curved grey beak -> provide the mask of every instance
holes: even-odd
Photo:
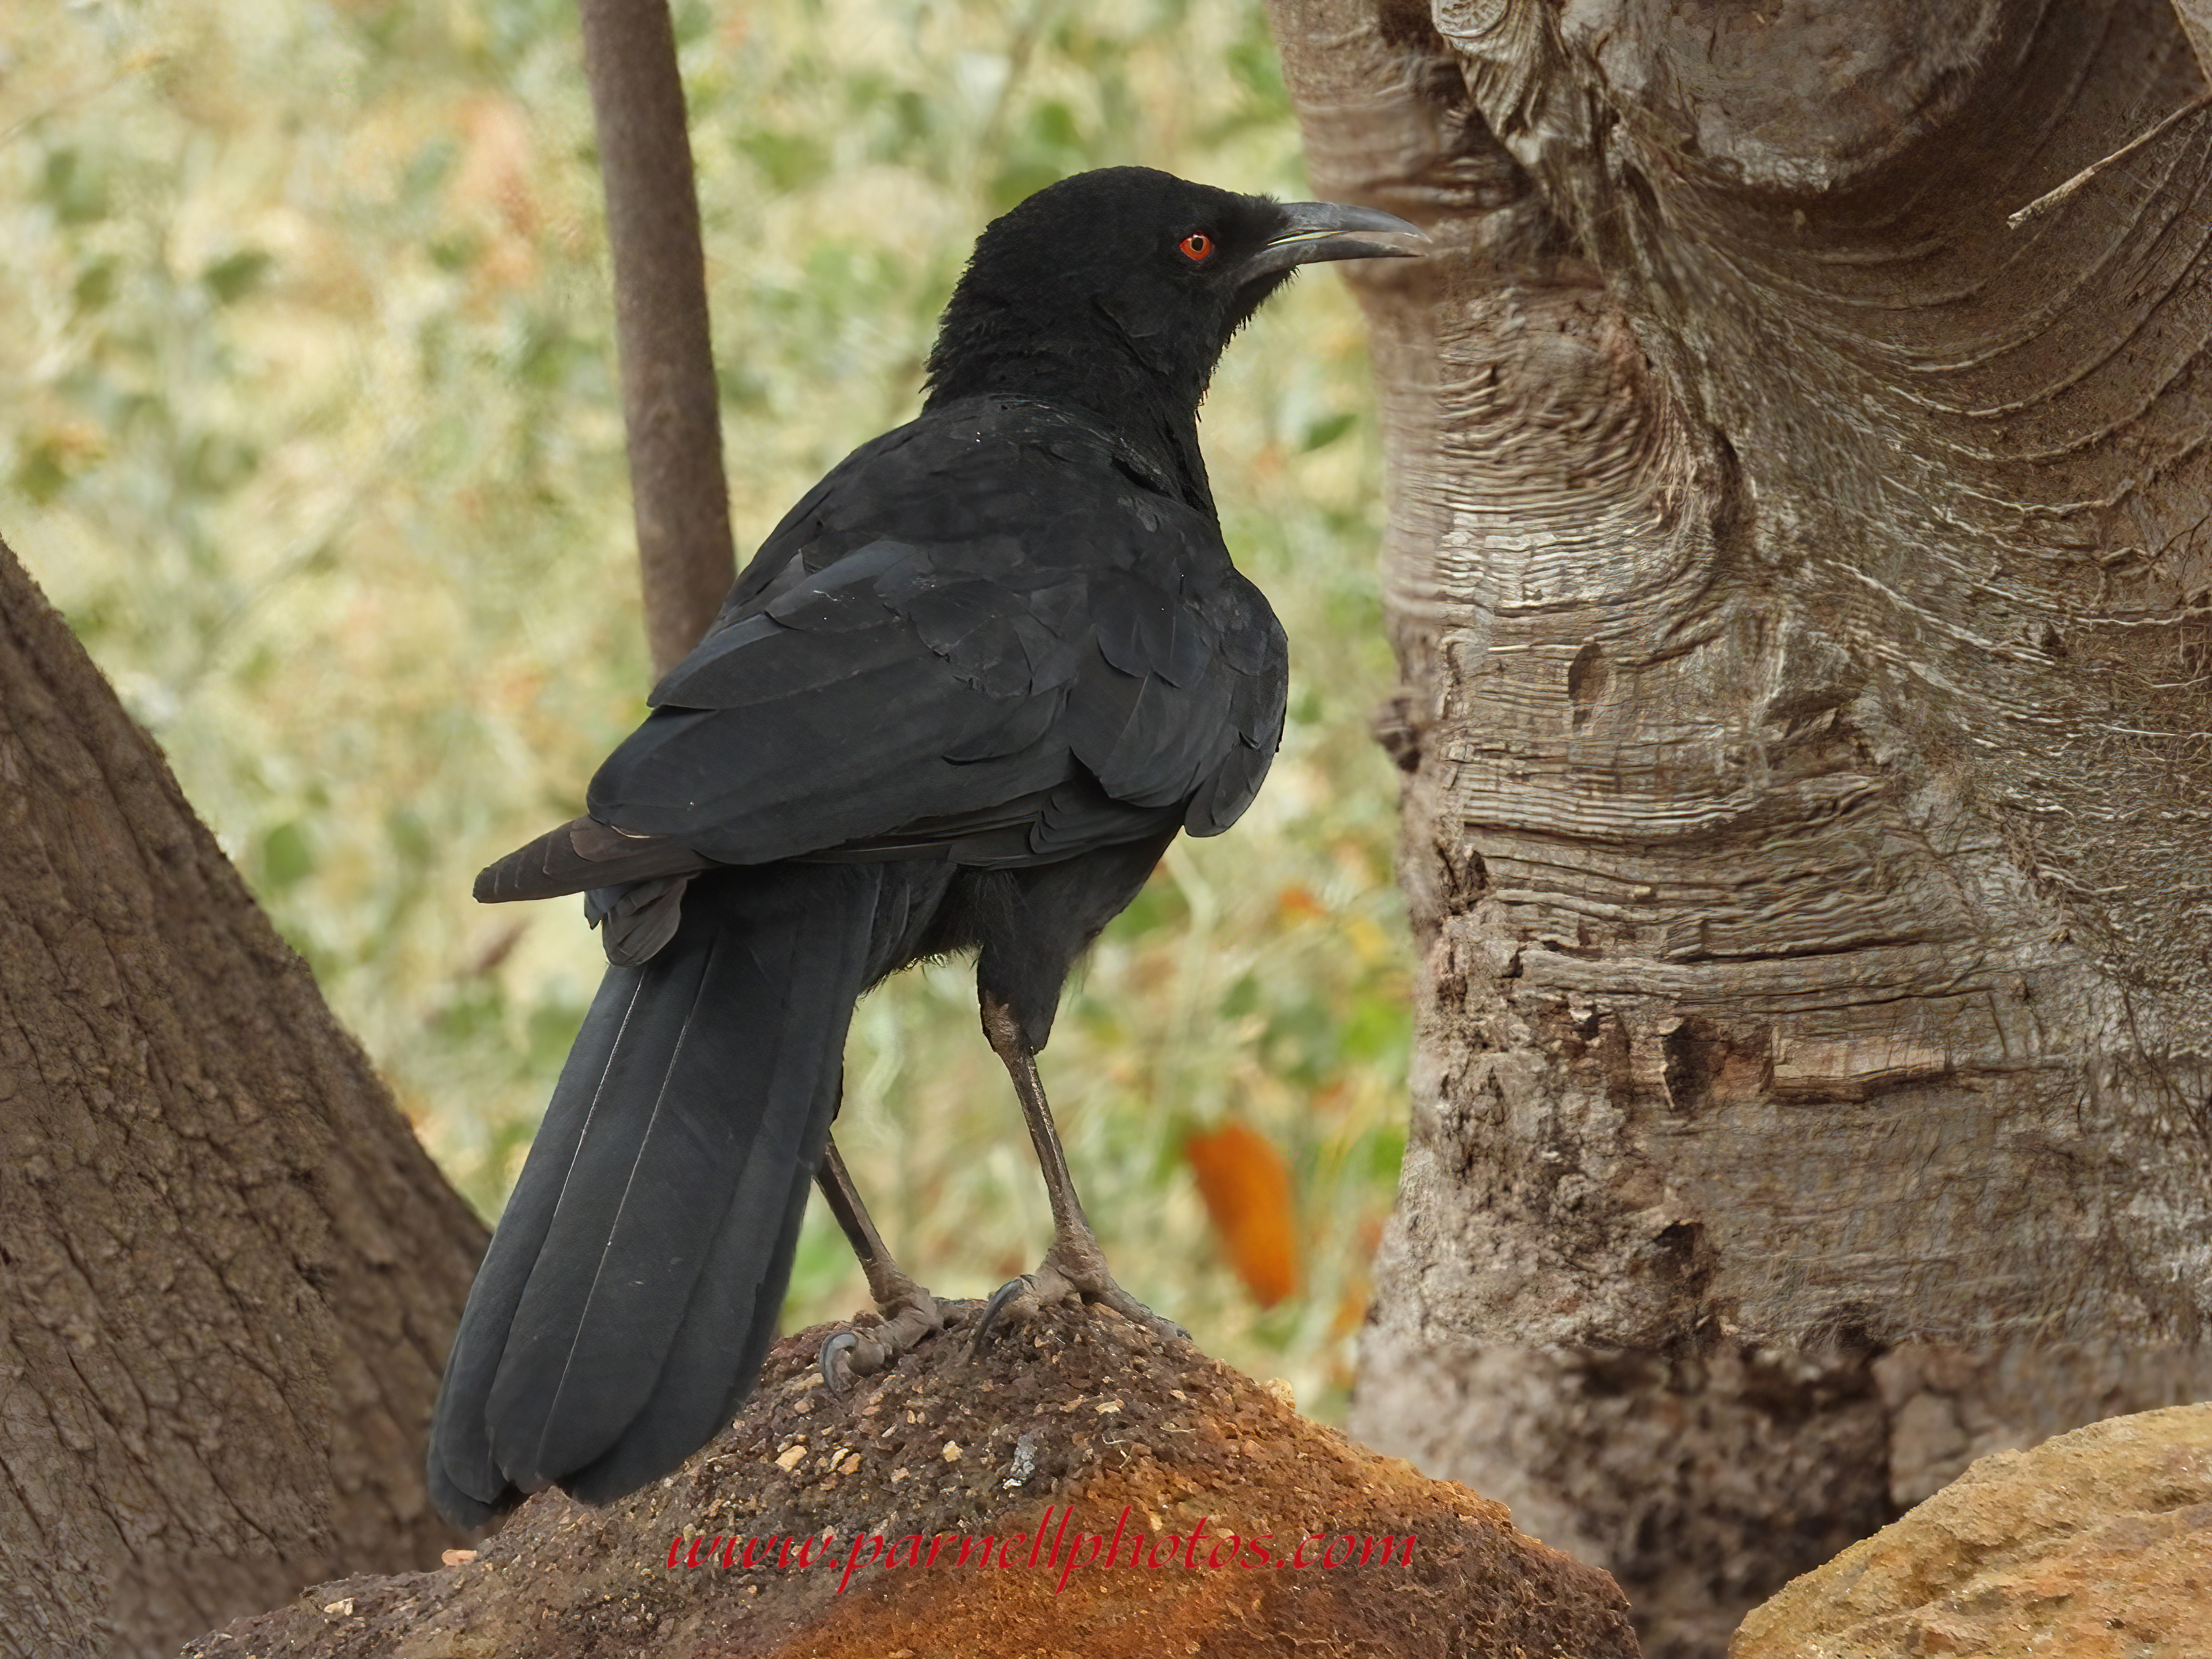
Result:
[[[1425,249],[1429,240],[1415,225],[1375,209],[1322,202],[1281,204],[1284,227],[1247,261],[1240,277],[1244,280],[1282,271],[1304,264],[1356,258],[1416,257]],[[1373,240],[1376,237],[1395,238],[1391,242]]]

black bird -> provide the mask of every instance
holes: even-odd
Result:
[[[1224,548],[1197,439],[1197,410],[1220,352],[1261,303],[1304,263],[1410,252],[1414,227],[1372,210],[1231,194],[1140,167],[1073,176],[1036,194],[986,228],[942,318],[921,417],[855,451],[800,501],[764,542],[702,642],[655,688],[651,714],[599,769],[581,816],[484,870],[476,896],[492,902],[582,892],[612,964],[583,1025],[466,1305],[437,1404],[428,1467],[433,1498],[455,1523],[471,1528],[549,1483],[604,1503],[672,1470],[732,1419],[772,1340],[810,1182],[818,1177],[890,1319],[883,1336],[835,1338],[824,1369],[872,1367],[939,1322],[938,1304],[891,1264],[829,1144],[851,1009],[866,987],[919,959],[974,951],[985,1032],[1012,1074],[1051,1192],[1055,1240],[1038,1273],[1006,1288],[992,1310],[1079,1295],[1171,1330],[1114,1283],[1078,1202],[1036,1071],[1070,965],[1136,894],[1176,833],[1218,834],[1250,803],[1279,744],[1287,660],[1279,624]]]

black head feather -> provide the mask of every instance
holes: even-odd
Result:
[[[1195,441],[1196,410],[1224,348],[1255,311],[1304,262],[1405,253],[1409,248],[1365,240],[1370,235],[1418,236],[1413,227],[1371,210],[1237,194],[1139,167],[1079,173],[1034,194],[986,228],[946,307],[928,364],[929,408],[983,393],[1027,395],[1091,411],[1170,462],[1188,480],[1187,494],[1210,507]]]

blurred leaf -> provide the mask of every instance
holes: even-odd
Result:
[[[465,271],[480,256],[483,245],[481,237],[471,232],[457,231],[432,240],[427,250],[440,270],[451,273]]]
[[[274,263],[272,256],[262,249],[244,249],[209,264],[202,273],[201,280],[221,305],[230,305],[258,288]]]
[[[1051,156],[1033,154],[1013,157],[992,175],[988,191],[988,203],[994,216],[1006,212],[1024,199],[1065,175],[1067,169]]]
[[[1345,435],[1356,422],[1357,416],[1353,411],[1345,410],[1315,420],[1306,425],[1299,442],[1303,450],[1310,453],[1324,447]]]
[[[1272,1142],[1242,1123],[1231,1121],[1212,1132],[1193,1133],[1183,1146],[1210,1218],[1219,1234],[1232,1267],[1254,1299],[1262,1308],[1271,1307],[1297,1291],[1297,1268],[1295,1221],[1289,1165]]]
[[[444,133],[429,138],[416,149],[400,180],[399,192],[403,199],[420,200],[438,193],[461,155],[461,146],[455,138]]]
[[[262,839],[258,864],[259,884],[266,889],[282,891],[313,873],[315,860],[305,831],[297,821],[281,823],[269,831]]]
[[[430,1030],[441,1043],[457,1047],[471,1044],[481,1036],[501,1030],[505,1022],[505,999],[495,983],[477,979],[457,988],[433,1017]]]
[[[178,458],[178,482],[189,491],[212,495],[228,492],[241,483],[254,471],[259,459],[253,447],[234,434],[210,431],[198,434]]]
[[[1237,1020],[1261,1007],[1262,994],[1261,982],[1257,975],[1248,973],[1238,977],[1221,1000],[1218,1012],[1224,1019]]]
[[[565,319],[552,314],[532,314],[522,331],[520,348],[515,354],[514,367],[517,376],[532,386],[549,389],[559,388],[578,368],[597,362],[597,353],[570,330]]]
[[[822,178],[833,164],[829,145],[816,135],[804,132],[760,131],[744,135],[738,148],[762,169],[773,190],[787,192],[811,184]]]
[[[574,1040],[587,1010],[582,1004],[563,1001],[543,1003],[532,1010],[528,1019],[526,1050],[537,1071],[557,1070]]]
[[[1412,1041],[1410,1000],[1404,982],[1393,980],[1380,988],[1386,994],[1365,996],[1357,1000],[1342,1026],[1341,1054],[1349,1060],[1369,1062],[1407,1052]]]
[[[38,194],[64,225],[81,226],[106,216],[109,204],[106,183],[76,148],[58,148],[48,153]]]
[[[1394,1189],[1399,1176],[1404,1158],[1406,1134],[1402,1126],[1395,1121],[1390,1126],[1377,1129],[1364,1138],[1363,1144],[1365,1163],[1364,1171],[1378,1186],[1386,1182]],[[1370,1252],[1374,1245],[1370,1241],[1365,1247]]]
[[[386,819],[390,846],[402,870],[411,875],[428,869],[439,848],[419,812],[410,805],[400,805],[391,811]]]
[[[1135,939],[1182,925],[1189,912],[1186,897],[1174,881],[1156,872],[1127,908],[1109,925],[1113,933],[1121,938]]]
[[[1226,54],[1226,65],[1240,86],[1251,96],[1248,113],[1256,118],[1282,119],[1291,110],[1289,97],[1273,42],[1263,27],[1247,33]]]
[[[712,38],[716,21],[716,8],[702,0],[679,0],[672,9],[672,30],[680,49]]]
[[[98,258],[88,263],[76,279],[72,292],[73,297],[81,310],[95,311],[109,304],[116,295],[118,263],[112,258]]]
[[[36,505],[43,507],[52,502],[68,485],[70,475],[64,449],[49,437],[33,440],[20,453],[11,477],[13,487]]]

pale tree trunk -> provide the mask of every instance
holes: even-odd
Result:
[[[428,1507],[422,1472],[422,1439],[442,1361],[485,1234],[425,1156],[356,1042],[333,1022],[302,962],[281,941],[178,789],[165,763],[4,545],[0,544],[0,1655],[57,1659],[106,1653],[172,1654],[186,1638],[337,1572],[432,1565],[450,1533]]]
[[[1990,1450],[2104,1415],[2212,1393],[2212,122],[2190,39],[2167,2],[1741,6],[1620,0],[1277,0],[1278,33],[1321,195],[1372,202],[1427,224],[1438,252],[1352,274],[1372,325],[1393,492],[1383,578],[1404,682],[1383,732],[1406,766],[1403,868],[1421,959],[1413,1129],[1363,1365],[1355,1431],[1512,1504],[1522,1525],[1613,1569],[1642,1608],[1654,1654],[1717,1653],[1743,1608]],[[2164,130],[2015,224],[2008,217],[2178,113]]]

